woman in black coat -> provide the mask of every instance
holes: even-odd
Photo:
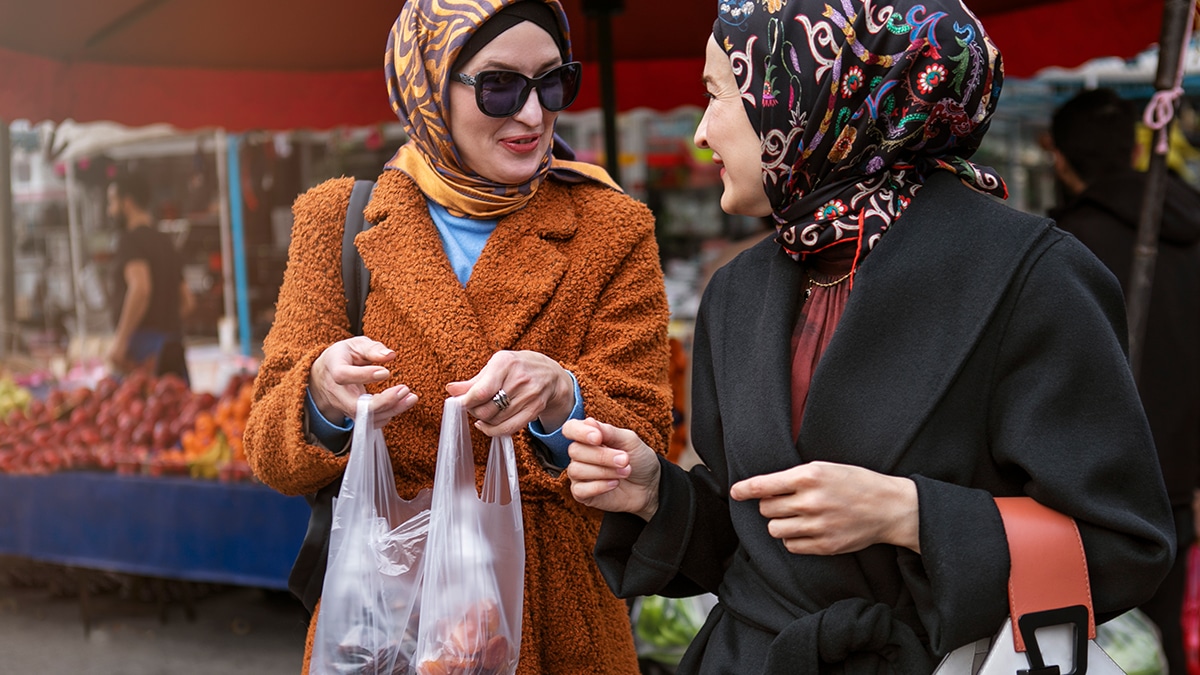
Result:
[[[1150,435],[1126,361],[1123,300],[1116,280],[1085,248],[1050,222],[1003,207],[1004,181],[969,159],[986,130],[1002,81],[1000,56],[973,15],[955,0],[864,5],[860,0],[723,3],[707,53],[704,81],[711,101],[695,137],[723,168],[722,208],[731,213],[774,217],[779,233],[721,268],[707,288],[694,332],[692,438],[703,465],[686,472],[656,456],[631,432],[589,419],[563,427],[573,443],[568,471],[577,500],[607,511],[595,554],[611,587],[620,596],[714,593],[721,599],[680,665],[680,673],[929,673],[949,650],[993,634],[1007,616],[1008,547],[994,497],[1026,495],[1077,520],[1089,566],[1093,605],[1102,621],[1149,598],[1170,565],[1174,544],[1171,516]]]

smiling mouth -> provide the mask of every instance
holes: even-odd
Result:
[[[541,136],[540,134],[529,134],[501,139],[500,144],[511,151],[520,154],[528,153],[537,149]]]

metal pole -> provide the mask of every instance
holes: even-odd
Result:
[[[75,157],[68,157],[66,161],[66,178],[69,245],[71,258],[72,280],[72,296],[75,310],[76,328],[75,332],[78,345],[79,364],[85,362],[87,331],[86,321],[87,317],[86,307],[81,295],[81,276],[83,252],[81,242],[81,229],[79,221],[78,186],[76,179]]]
[[[1151,293],[1156,262],[1158,241],[1167,183],[1167,157],[1157,143],[1152,143],[1145,192],[1142,203],[1126,301],[1129,326],[1129,352],[1130,364],[1135,381],[1139,381]],[[1164,4],[1155,87],[1160,92],[1168,92],[1176,87],[1182,66],[1181,56],[1187,47],[1183,43],[1193,16],[1193,0],[1167,0]],[[1168,126],[1162,133],[1170,131]]]
[[[227,153],[231,232],[237,305],[238,329],[240,352],[243,356],[250,356],[252,335],[251,331],[244,235],[244,217],[239,158],[240,146],[240,134],[229,134],[227,140]]]
[[[611,21],[613,12],[605,11],[597,14],[597,31],[603,117],[606,169],[615,182],[621,184],[618,135],[616,117],[617,106],[615,86]]]
[[[236,305],[234,281],[234,271],[230,222],[231,206],[227,160],[227,144],[226,133],[222,128],[215,132],[215,141],[216,163],[220,196],[219,225],[219,232],[221,259],[223,311],[219,332],[233,330],[224,326],[236,326]]]
[[[8,120],[0,119],[0,359],[5,358],[15,347],[17,331],[15,308],[15,219],[13,210],[11,161],[12,157],[11,133]]]

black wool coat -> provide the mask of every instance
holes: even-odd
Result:
[[[798,443],[790,433],[790,337],[802,299],[806,272],[768,239],[720,270],[706,290],[696,328],[693,357],[692,438],[703,464],[688,472],[664,461],[658,514],[648,523],[628,514],[607,514],[595,551],[603,573],[618,596],[718,593],[720,601],[680,665],[680,674],[825,673],[929,673],[951,649],[995,633],[1006,616],[1009,561],[1004,529],[992,497],[1026,495],[1077,520],[1085,547],[1095,608],[1101,621],[1148,599],[1172,563],[1174,540],[1172,520],[1149,429],[1126,361],[1124,307],[1118,282],[1084,246],[1046,220],[1015,211],[969,189],[949,174],[937,173],[862,264],[837,329],[814,374]],[[914,480],[918,489],[921,554],[885,544],[838,556],[794,555],[769,534],[757,503],[728,500],[730,484],[813,460],[847,463]]]

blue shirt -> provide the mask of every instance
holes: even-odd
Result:
[[[453,216],[443,206],[427,200],[430,215],[437,229],[446,254],[458,279],[463,286],[467,284],[476,263],[497,224],[497,220],[483,220]],[[339,449],[345,446],[353,427],[353,419],[344,417],[339,424],[326,419],[316,407],[310,393],[306,393],[306,410],[310,431],[326,448]],[[550,450],[550,463],[559,468],[565,468],[570,461],[567,450],[571,441],[562,436],[561,427],[548,433],[536,419],[528,425],[528,430]],[[570,373],[574,386],[574,405],[568,419],[585,419],[580,387],[574,373]]]

